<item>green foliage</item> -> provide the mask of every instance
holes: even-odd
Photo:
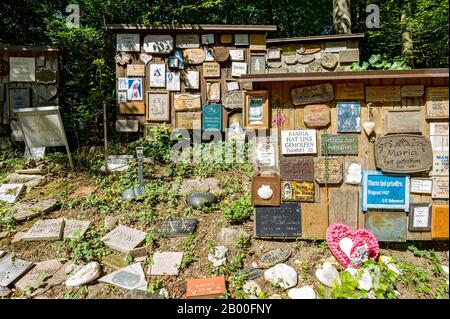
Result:
[[[399,267],[403,273],[400,278],[403,284],[409,288],[407,289],[411,289],[422,295],[428,295],[431,291],[429,280],[430,280],[428,273],[421,268],[407,261],[399,263]]]
[[[111,253],[109,249],[105,246],[104,242],[100,238],[102,237],[94,230],[89,230],[82,236],[76,236],[75,238],[65,239],[61,244],[59,248],[59,252],[64,252],[74,263],[78,263],[96,261],[100,261],[106,256]]]
[[[15,229],[16,223],[13,217],[14,213],[14,211],[11,204],[6,203],[2,201],[0,201],[0,232],[7,231],[11,231]]]
[[[162,278],[161,278],[154,280],[148,283],[147,291],[151,293],[153,293],[163,288],[164,288],[164,282]]]
[[[68,290],[64,295],[64,299],[84,299],[88,293],[88,287],[86,286],[81,286],[80,288],[76,288]]]
[[[407,65],[405,59],[400,58],[396,58],[392,63],[389,58],[386,54],[382,55],[378,54],[377,55],[373,55],[369,58],[368,62],[363,62],[361,67],[357,61],[351,65],[351,70],[355,71],[378,70],[408,70],[412,68]]]
[[[250,194],[242,196],[241,198],[230,203],[228,203],[225,201],[221,208],[222,208],[225,217],[228,221],[232,223],[236,223],[241,222],[249,218],[253,213],[253,206],[251,200]]]
[[[341,286],[337,283],[334,284],[331,290],[331,297],[334,299],[358,299],[368,296],[364,291],[359,291],[358,286],[358,280],[361,270],[357,275],[353,276],[348,272],[343,272],[340,274],[341,282]]]

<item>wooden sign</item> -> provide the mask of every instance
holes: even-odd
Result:
[[[226,291],[225,276],[218,276],[218,277],[190,279],[186,280],[186,299],[203,299],[220,297],[225,295]]]
[[[309,182],[283,181],[281,185],[281,195],[282,201],[308,202],[314,202],[315,198],[315,187],[314,182]]]
[[[220,37],[220,42],[224,44],[231,44],[233,41],[233,36],[230,34],[222,34]]]
[[[140,50],[140,35],[138,34],[124,33],[118,33],[116,37],[116,51],[121,52],[139,52]]]
[[[304,238],[311,239],[326,239],[326,231],[329,225],[328,207],[328,203],[301,203],[301,213],[302,234]]]
[[[279,48],[270,48],[268,49],[267,50],[267,60],[280,60],[281,58],[281,49]],[[281,68],[281,65],[280,66]]]
[[[222,102],[224,107],[231,110],[236,109],[242,109],[243,107],[244,100],[242,91],[229,91],[231,92],[227,92],[222,95]]]
[[[339,62],[342,63],[349,63],[358,62],[359,60],[359,49],[352,49],[350,50],[345,50],[339,51]]]
[[[388,209],[401,209],[408,213],[409,210],[409,198],[410,200],[409,185],[410,181],[409,176],[403,175],[386,175],[378,171],[363,171],[362,190],[362,210],[366,211],[373,208]]]
[[[430,178],[413,178],[415,177],[411,178],[411,187],[410,191],[411,193],[424,194],[431,194],[432,192],[432,188],[433,180]]]
[[[236,34],[234,35],[235,39],[235,42],[234,42],[236,46],[240,46],[245,45],[243,46],[249,45],[249,35],[247,34]]]
[[[351,188],[331,188],[329,195],[330,198],[329,203],[329,221],[330,225],[336,223],[345,224],[354,229],[358,228],[358,215],[360,210],[359,199],[359,190],[353,187]]]
[[[30,91],[30,87],[22,87],[20,88],[9,88],[9,97],[10,107],[13,112],[17,109],[23,108],[27,108],[31,107]]]
[[[433,162],[432,150],[430,141],[423,136],[403,134],[399,134],[395,135],[389,135],[378,138],[375,143],[375,159],[377,168],[381,169],[382,171],[396,173],[413,173],[417,172],[428,171],[432,168]]]
[[[145,114],[145,103],[142,101],[138,102],[136,101],[127,101],[129,102],[121,103],[119,105],[119,113],[124,115],[126,114],[141,115]]]
[[[438,205],[434,204],[432,207],[432,225],[431,230],[433,239],[449,239],[449,205]]]
[[[207,45],[209,45],[214,44],[215,40],[214,42],[214,34],[210,33],[212,34],[202,34],[201,36],[201,40],[202,44]]]
[[[332,84],[328,83],[324,83],[326,84],[322,84],[311,86],[297,88],[291,89],[291,96],[293,105],[302,105],[333,101],[334,97],[334,93]]]
[[[383,242],[405,242],[407,234],[407,215],[403,212],[367,212],[364,216],[365,224],[365,228],[374,234],[378,241]]]
[[[194,65],[203,63],[205,59],[205,51],[202,49],[187,49],[183,51],[183,58],[186,64],[189,64]]]
[[[301,209],[299,203],[281,203],[279,207],[255,207],[255,219],[254,221],[255,237],[286,238],[298,238],[302,236],[301,227]]]
[[[200,47],[200,39],[199,34],[177,34],[176,37],[176,47],[181,49],[198,48]]]
[[[43,68],[36,72],[36,82],[38,83],[47,84],[56,83],[57,79],[57,75],[55,70],[47,69],[48,68]]]
[[[250,37],[250,44],[249,49],[255,51],[265,51],[266,49],[266,35],[264,34],[251,34]]]
[[[342,182],[343,174],[343,166],[342,162],[338,158],[326,157],[318,157],[314,159],[314,169],[315,181],[320,184],[338,184]]]
[[[229,49],[226,47],[215,47],[214,49],[214,53],[216,61],[220,63],[222,63],[228,61],[230,54]]]
[[[336,100],[363,100],[365,96],[364,93],[364,84],[362,83],[337,83],[336,86]]]
[[[337,115],[337,132],[360,132],[361,130],[360,121],[361,117],[360,102],[346,102],[340,101],[336,103]]]
[[[300,54],[301,55],[308,55],[317,53],[321,51],[321,47],[320,44],[309,44],[307,45],[300,45],[302,46],[298,49],[296,49],[296,53]]]
[[[434,177],[432,178],[433,182],[432,191],[432,198],[435,199],[449,199],[449,177],[447,176],[437,176],[439,177]]]
[[[216,62],[207,62],[203,63],[203,76],[206,78],[216,77],[220,77],[221,70],[220,68],[220,64]]]
[[[316,136],[316,130],[291,130],[287,131],[281,131],[282,145],[282,154],[313,154],[317,153]]]
[[[207,98],[208,102],[219,102],[220,100],[220,93],[221,83],[219,82],[207,82],[206,84]]]
[[[427,100],[426,104],[427,110],[427,119],[435,119],[444,118],[448,119],[449,115],[449,91],[448,87],[428,87],[427,90]]]
[[[175,124],[176,128],[195,129],[200,129],[201,123],[201,112],[176,112],[175,115]]]
[[[230,57],[232,61],[243,61],[245,60],[244,55],[244,50],[240,49],[241,50],[231,50],[229,51]]]
[[[205,130],[219,130],[219,132],[222,128],[222,105],[220,104],[204,104],[202,110],[202,129]]]
[[[256,206],[280,206],[281,189],[280,191],[281,183],[279,176],[256,176],[254,175],[252,179],[252,203]]]
[[[281,156],[280,161],[280,176],[282,180],[289,181],[314,181],[314,163],[313,156]]]
[[[165,35],[148,35],[144,37],[143,43],[143,47],[144,51],[148,53],[159,54],[169,54],[173,51],[174,45],[172,36],[167,34]]]
[[[401,101],[401,86],[366,86],[366,102],[390,102]]]
[[[147,106],[148,110],[147,115],[147,121],[170,121],[170,111],[169,92],[160,92],[148,91],[147,94]]]
[[[35,57],[9,57],[9,82],[35,82],[36,78],[35,77],[36,68],[35,63]]]
[[[200,95],[186,94],[175,94],[174,97],[174,107],[176,111],[191,111],[200,110],[201,106],[201,99]]]
[[[420,108],[406,108],[408,109],[400,108],[389,108],[385,110],[385,134],[406,133],[422,133],[421,113]]]
[[[408,217],[409,221],[408,226],[409,224],[408,230],[411,232],[427,232],[431,231],[431,203],[411,203],[410,208],[409,216]]]
[[[330,114],[330,109],[327,104],[317,104],[315,105],[307,105],[304,109],[304,121],[305,125],[309,128],[322,128],[327,127],[330,123],[331,119]]]
[[[358,155],[358,135],[354,134],[345,134],[347,135],[339,134],[322,134],[321,137],[321,151],[322,155]]]
[[[231,76],[234,77],[241,77],[241,75],[245,75],[247,72],[247,63],[241,62],[232,62],[231,71]]]
[[[126,73],[128,77],[135,76],[144,77],[145,75],[145,65],[143,64],[128,64],[126,69]]]
[[[449,174],[449,151],[433,151],[433,168],[431,172],[428,174],[431,176],[448,176]]]
[[[424,94],[424,85],[403,85],[401,88],[401,97],[422,97]]]

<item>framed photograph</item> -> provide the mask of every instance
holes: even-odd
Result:
[[[9,88],[9,93],[10,109],[13,113],[16,109],[32,107],[31,106],[30,101],[30,88],[26,87],[28,88]]]
[[[244,125],[246,129],[269,129],[269,111],[268,96],[268,92],[264,90],[258,91],[245,91],[244,100]]]
[[[127,101],[141,101],[143,100],[143,96],[142,79],[140,78],[127,78]]]
[[[240,86],[239,88],[239,82],[232,80],[231,81],[227,81],[226,83],[226,87],[227,91],[232,91],[239,90]]]
[[[195,70],[190,70],[186,72],[186,76],[185,83],[187,89],[199,89],[199,71]]]
[[[165,64],[166,63],[152,63],[151,65],[150,63],[149,85],[150,87],[154,87],[165,88],[166,73]]]
[[[211,62],[215,60],[214,57],[214,49],[212,48],[206,48],[205,51],[205,61],[207,62]]]
[[[180,91],[181,89],[181,76],[179,71],[169,71],[168,73],[167,71],[166,82],[166,89],[169,91]]]
[[[281,49],[279,48],[269,48],[267,51],[267,60],[280,60],[281,58]]]
[[[174,56],[170,56],[168,59],[168,68],[171,69],[179,69],[180,63],[178,58]]]
[[[170,111],[169,92],[147,92],[147,121],[170,121]]]
[[[120,103],[126,103],[127,101],[127,92],[125,91],[119,91],[117,95],[117,102]]]
[[[249,35],[247,34],[235,34],[235,44],[236,46],[245,45],[243,46],[249,45]]]
[[[431,211],[432,203],[410,203],[409,221],[409,225],[408,230],[411,232],[427,232],[431,231],[431,215],[432,217]]]
[[[337,113],[337,132],[341,133],[352,132],[361,132],[360,121],[361,117],[360,102],[343,101],[339,101],[336,103]]]
[[[204,45],[209,45],[214,44],[214,34],[202,34],[201,37],[201,43]]]
[[[247,74],[247,63],[241,62],[232,62],[231,72],[231,76],[234,77],[239,77],[242,75]]]
[[[236,49],[238,50],[230,50],[229,52],[231,60],[232,61],[244,61],[244,50],[240,49]]]
[[[119,91],[123,90],[127,90],[128,89],[127,84],[128,86],[127,82],[127,78],[121,77],[123,78],[118,78],[118,89]]]
[[[250,74],[265,74],[266,72],[266,59],[264,54],[260,54],[256,55],[257,54],[252,54],[250,57]]]

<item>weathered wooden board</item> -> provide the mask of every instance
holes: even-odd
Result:
[[[176,125],[176,128],[195,129],[200,129],[201,127],[201,112],[176,112],[176,117],[175,121]]]
[[[250,44],[249,49],[255,51],[265,51],[266,49],[266,34],[250,34]]]
[[[386,108],[385,111],[385,134],[408,133],[421,133],[422,131],[421,112],[420,108]]]
[[[339,53],[339,62],[342,63],[347,63],[358,62],[359,60],[359,49],[352,49],[350,50],[341,50]]]
[[[401,88],[401,96],[404,97],[422,97],[424,94],[424,85],[403,85]]]
[[[321,239],[325,239],[326,235],[326,231],[329,225],[328,203],[301,203],[302,219],[302,236],[305,238]]]
[[[337,83],[336,86],[336,100],[360,100],[364,99],[364,84],[362,83]]]
[[[318,103],[325,102],[331,102],[334,98],[334,94],[333,85],[329,83],[324,83],[324,84],[295,88],[291,90],[292,105],[301,105]]]
[[[403,212],[376,212],[372,211],[365,214],[365,228],[372,232],[379,242],[405,242],[407,234],[407,214]]]
[[[206,78],[213,78],[220,77],[221,70],[220,68],[220,64],[216,62],[207,62],[203,63],[203,76]]]
[[[366,102],[392,102],[401,101],[401,86],[366,86]]]
[[[329,224],[338,223],[342,223],[354,228],[358,228],[359,197],[359,193],[358,189],[354,187],[348,188],[340,188],[342,189],[334,188],[330,189],[329,216]]]
[[[143,102],[135,102],[131,101],[131,102],[120,103],[119,106],[119,113],[122,114],[131,114],[135,115],[139,114],[140,115],[144,115],[145,113],[145,103]]]
[[[449,91],[448,87],[428,87],[427,90],[427,100],[426,104],[427,110],[427,118],[432,119],[448,119],[449,115]]]
[[[375,159],[377,167],[386,172],[397,173],[410,173],[428,171],[432,168],[433,162],[431,143],[428,139],[422,136],[403,134],[399,134],[395,135],[389,135],[378,138],[375,143]]]
[[[331,157],[315,157],[314,160],[314,171],[315,181],[320,184],[338,184],[342,182],[343,174],[343,165],[340,159]]]
[[[145,65],[143,64],[128,64],[126,70],[128,78],[129,77],[135,76],[144,77],[145,75]]]
[[[174,97],[174,109],[177,111],[191,111],[200,110],[201,108],[201,96],[199,95],[187,94],[176,94]]]
[[[304,121],[305,125],[309,128],[323,128],[329,125],[331,120],[330,109],[327,104],[317,104],[315,105],[307,105],[304,109]]]
[[[431,229],[432,233],[432,239],[449,239],[449,205],[440,205],[434,204],[432,207],[432,225]]]

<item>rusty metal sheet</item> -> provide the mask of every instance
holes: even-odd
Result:
[[[378,241],[385,242],[405,242],[407,233],[407,214],[403,212],[367,212],[365,215],[365,228],[372,232],[376,237]]]

